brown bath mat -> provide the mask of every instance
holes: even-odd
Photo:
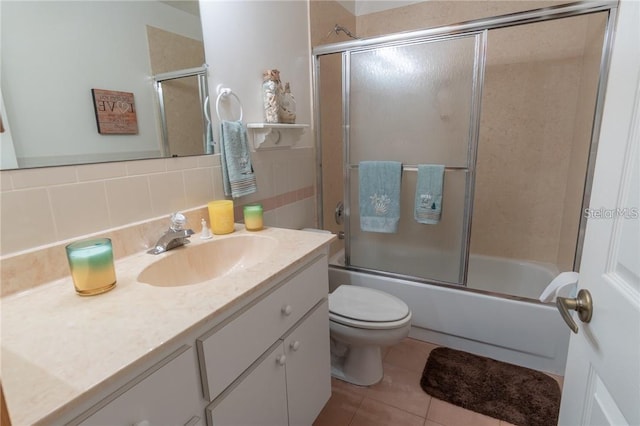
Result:
[[[432,350],[426,363],[420,383],[423,390],[434,397],[464,408],[515,424],[525,426],[553,426],[557,425],[561,393],[558,383],[551,377],[541,372],[452,349],[441,347]]]

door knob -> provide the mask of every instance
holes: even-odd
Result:
[[[556,297],[556,306],[565,322],[574,333],[578,333],[578,327],[569,312],[569,310],[574,310],[578,312],[578,316],[581,321],[585,323],[589,323],[592,317],[593,308],[593,304],[591,296],[588,290],[582,288],[578,293],[576,298]]]

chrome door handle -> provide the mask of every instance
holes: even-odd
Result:
[[[589,323],[592,317],[593,309],[593,305],[592,298],[588,290],[582,288],[578,293],[576,298],[556,297],[556,306],[565,322],[574,333],[578,333],[578,327],[569,312],[569,310],[574,310],[578,312],[578,316],[581,321],[585,323]]]

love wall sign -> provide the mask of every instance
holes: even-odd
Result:
[[[138,130],[137,119],[133,93],[107,90],[97,89],[91,89],[94,103],[98,132],[101,134],[137,134]]]

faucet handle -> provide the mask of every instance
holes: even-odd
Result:
[[[185,225],[187,221],[185,216],[182,214],[178,212],[177,212],[171,215],[171,224],[170,228],[175,231],[179,231],[184,229],[184,225]]]

